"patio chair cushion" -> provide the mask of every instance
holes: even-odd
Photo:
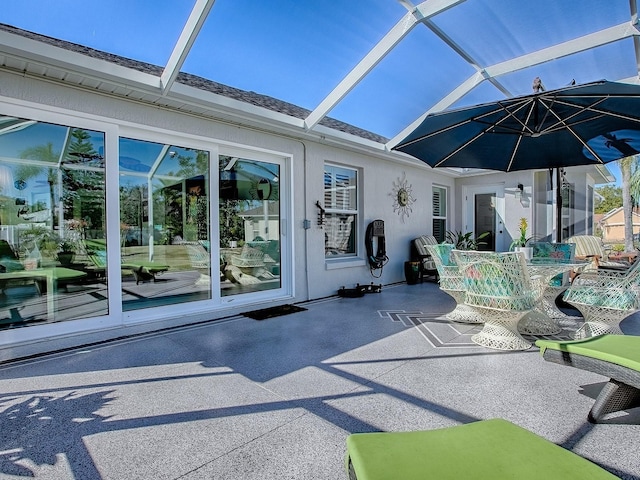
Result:
[[[536,345],[540,348],[540,352],[543,357],[547,349],[552,349],[572,354],[576,354],[591,357],[591,358],[618,365],[640,372],[640,336],[622,335],[603,335],[582,340],[564,341],[545,340],[541,339],[536,341]]]
[[[427,245],[437,245],[438,243],[437,239],[431,235],[423,235],[416,238],[413,242],[414,246],[419,258],[422,261],[424,270],[436,270],[436,266],[431,257],[430,252],[426,249]]]
[[[593,423],[609,419],[611,414],[619,412],[640,406],[640,336],[612,335],[607,334],[582,340],[572,341],[537,340],[536,343],[544,360],[593,372],[608,377],[609,381],[600,392],[588,415],[588,420]]]
[[[566,240],[566,243],[575,243],[576,247],[575,252],[575,257],[579,259],[593,259],[592,266],[588,269],[596,269],[600,267],[617,268],[626,268],[630,265],[625,262],[619,262],[609,261],[608,256],[609,252],[600,238],[592,235],[577,235],[571,237]]]
[[[425,431],[351,434],[347,439],[346,467],[352,480],[422,480],[426,478],[443,479],[469,479],[480,480],[513,479],[524,480],[544,477],[570,479],[612,479],[617,478],[597,465],[529,431],[502,419],[492,419],[447,428]],[[466,449],[465,444],[474,446]]]

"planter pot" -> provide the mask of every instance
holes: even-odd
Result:
[[[407,284],[417,284],[420,277],[420,262],[414,261],[408,261],[404,263],[404,271]]]
[[[74,259],[75,253],[71,252],[59,252],[57,256],[59,261],[61,265],[68,265],[72,264]]]
[[[533,254],[533,248],[531,247],[515,247],[514,251],[519,252],[523,252],[526,260],[530,260],[532,258]]]

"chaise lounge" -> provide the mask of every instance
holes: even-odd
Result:
[[[640,336],[610,335],[603,335],[582,340],[568,341],[537,340],[536,343],[544,360],[593,372],[611,378],[601,391],[588,415],[588,420],[593,423],[598,423],[609,418],[612,414],[640,406]]]
[[[618,478],[597,465],[531,432],[503,419],[491,419],[452,427],[426,431],[359,433],[350,435],[346,440],[347,450],[345,464],[350,480],[421,480],[425,479],[458,480],[463,479],[486,480],[516,479],[521,480],[547,478],[569,480],[599,480]]]

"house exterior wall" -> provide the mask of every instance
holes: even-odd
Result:
[[[622,209],[619,209],[612,214],[602,219],[602,223],[603,241],[613,243],[617,242],[624,243],[625,237],[624,213]],[[633,221],[633,232],[634,236],[640,234],[640,215],[634,212],[632,215]]]
[[[107,150],[117,148],[116,137],[121,134],[159,139],[166,135],[185,140],[181,144],[197,144],[199,148],[211,147],[212,152],[237,148],[276,156],[285,159],[286,169],[284,189],[288,189],[289,202],[281,206],[288,214],[282,229],[288,247],[282,251],[288,258],[290,269],[283,274],[286,291],[278,296],[258,296],[235,302],[219,302],[206,308],[182,304],[180,309],[148,312],[138,310],[134,315],[113,311],[105,318],[70,321],[18,329],[0,330],[0,360],[178,325],[224,317],[274,304],[297,302],[334,295],[341,286],[374,283],[391,284],[404,280],[404,262],[409,260],[410,241],[419,235],[431,233],[432,207],[432,189],[433,184],[449,188],[449,222],[455,223],[454,180],[422,165],[396,163],[374,152],[364,152],[318,140],[304,140],[254,127],[243,126],[238,118],[214,121],[53,83],[0,71],[0,112],[41,120],[64,119],[71,125],[90,122],[94,125],[102,125],[108,136]],[[358,253],[356,257],[337,261],[326,261],[324,253],[324,231],[316,222],[318,211],[314,203],[323,198],[323,175],[325,162],[356,168],[360,174],[359,195]],[[366,224],[375,219],[384,219],[388,260],[380,278],[373,278],[366,263],[363,240]],[[404,176],[415,200],[405,221],[393,209],[392,184]],[[111,212],[110,231],[118,226],[118,213]],[[117,185],[117,170],[106,181]],[[304,220],[309,220],[311,227],[304,229]],[[212,165],[216,165],[216,158],[212,157]]]

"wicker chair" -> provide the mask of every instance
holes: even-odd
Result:
[[[630,269],[621,272],[607,271],[586,272],[578,276],[564,294],[563,300],[578,309],[584,318],[584,324],[576,333],[576,338],[585,338],[605,334],[622,334],[619,324],[622,320],[640,309],[640,262],[636,262]]]
[[[451,296],[456,301],[456,305],[455,309],[446,315],[446,318],[454,322],[469,323],[482,323],[483,319],[478,312],[464,303],[465,299],[465,287],[463,274],[454,260],[450,252],[456,247],[452,244],[439,244],[435,245],[427,245],[426,248],[430,254],[434,262],[438,272],[440,289]]]
[[[501,350],[525,350],[531,347],[531,343],[524,339],[518,332],[518,321],[535,307],[536,297],[527,269],[524,256],[516,252],[503,253],[453,250],[453,255],[464,274],[466,292],[465,303],[478,311],[484,320],[483,330],[471,337],[473,342],[486,347]]]

